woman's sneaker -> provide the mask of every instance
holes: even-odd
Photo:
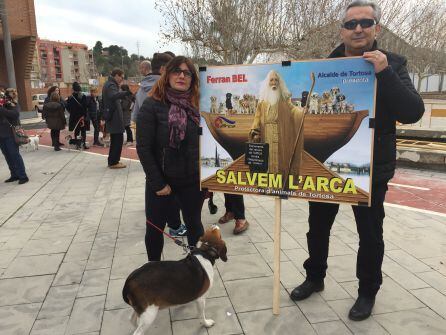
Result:
[[[187,229],[184,223],[182,223],[177,230],[169,228],[169,234],[174,237],[182,237],[187,235]]]

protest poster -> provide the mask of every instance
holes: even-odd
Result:
[[[213,66],[200,69],[200,109],[203,132],[201,140],[201,186],[212,191],[239,194],[269,195],[318,201],[370,205],[373,143],[373,132],[376,84],[373,66],[360,57],[302,61],[290,61],[279,63],[224,66]]]

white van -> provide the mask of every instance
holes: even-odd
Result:
[[[42,112],[43,108],[44,101],[47,96],[47,94],[36,94],[32,96],[32,108],[37,112]]]

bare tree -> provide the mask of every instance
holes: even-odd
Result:
[[[279,51],[285,47],[286,27],[284,6],[285,0],[162,0],[156,5],[165,18],[165,28],[162,32],[164,37],[168,40],[178,40],[186,43],[196,57],[211,55],[225,64],[236,63],[241,63],[254,60],[259,53]]]
[[[384,24],[386,28],[380,39],[381,44],[385,49],[405,55],[408,59],[408,63],[409,71],[418,75],[418,89],[420,89],[422,79],[433,74],[440,74],[446,72],[446,3],[442,0],[418,0],[416,4],[406,3],[399,6],[392,17],[385,17],[386,20]]]
[[[211,59],[227,64],[251,63],[260,55],[278,55],[283,59],[319,58],[327,55],[339,42],[340,19],[344,9],[351,0],[184,0],[160,0],[157,6],[166,20],[161,30],[165,39],[184,42],[194,58]],[[446,6],[444,0],[419,0],[415,2],[403,0],[377,0],[383,9],[382,25],[386,28],[382,38],[392,50],[408,55],[412,66],[426,69],[426,64],[430,64],[429,71],[433,71],[435,60],[429,62],[425,56],[433,54],[422,50],[434,50],[439,53],[444,52],[446,36]],[[405,50],[399,49],[396,45],[401,45]],[[414,48],[420,52],[414,52]]]

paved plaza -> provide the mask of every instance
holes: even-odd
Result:
[[[134,330],[129,320],[131,309],[123,302],[121,291],[127,274],[147,261],[144,243],[145,224],[144,205],[145,177],[139,161],[123,160],[130,167],[120,170],[111,170],[106,167],[106,157],[96,154],[66,150],[56,153],[51,148],[40,147],[39,151],[22,153],[31,182],[23,185],[0,183],[0,335],[50,335],[77,334],[128,335]],[[274,199],[249,196],[245,198],[247,218],[251,225],[245,235],[232,236],[233,223],[222,225],[221,229],[228,248],[228,263],[217,261],[215,284],[207,301],[207,316],[215,320],[217,325],[207,330],[200,325],[194,304],[163,310],[150,330],[150,335],[228,335],[247,334],[260,335],[317,334],[321,335],[366,334],[446,334],[446,215],[387,206],[384,226],[386,249],[383,267],[384,282],[378,296],[372,317],[362,322],[349,321],[347,314],[356,297],[357,283],[355,268],[358,240],[351,207],[342,206],[332,231],[328,273],[325,290],[295,304],[289,297],[289,292],[304,280],[303,261],[308,257],[306,239],[308,206],[306,202],[294,200],[283,202],[281,258],[281,316],[272,316],[273,250],[273,231]],[[210,215],[206,205],[203,211],[204,226],[216,223],[224,208],[221,194],[216,194],[216,202],[220,211],[215,215]],[[169,241],[165,241],[164,259],[180,259],[183,251]],[[0,160],[0,182],[10,177],[3,156]],[[446,181],[446,174],[436,173],[434,177]]]

